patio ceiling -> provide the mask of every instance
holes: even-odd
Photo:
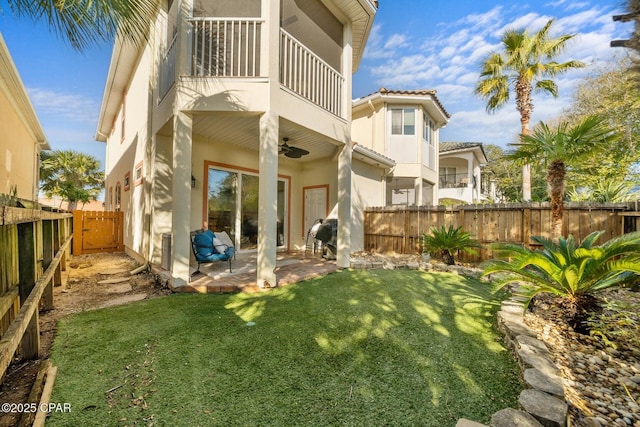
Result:
[[[193,132],[200,137],[219,143],[231,145],[244,149],[253,150],[257,153],[259,149],[259,115],[236,113],[198,114],[193,114]],[[281,118],[279,126],[279,144],[285,136],[289,139],[288,144],[309,151],[309,154],[297,159],[280,156],[279,161],[285,160],[300,163],[312,162],[336,155],[339,149],[339,144],[326,137]],[[161,133],[168,136],[172,133],[171,125],[164,127]]]

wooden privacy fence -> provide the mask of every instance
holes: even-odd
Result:
[[[123,212],[103,211],[83,211],[77,210],[73,211],[74,233],[73,254],[76,255],[109,252],[120,252],[124,251],[123,237]]]
[[[455,227],[461,226],[483,245],[495,242],[509,242],[533,247],[532,235],[549,237],[551,226],[551,211],[549,203],[519,203],[521,204],[465,205],[452,207],[436,206],[395,206],[375,208],[367,208],[364,213],[364,249],[371,252],[392,252],[404,254],[413,254],[422,252],[421,242],[423,233],[427,233],[434,227],[453,225]],[[593,231],[604,230],[603,240],[608,240],[623,233],[638,230],[638,203],[595,204],[589,203],[566,203],[562,226],[563,234],[571,234],[580,240]],[[479,261],[492,257],[490,251],[483,248],[476,257],[465,256],[463,259]]]
[[[0,206],[0,377],[3,377],[15,354],[19,351],[23,358],[37,358],[40,353],[40,338],[38,321],[39,309],[48,310],[53,309],[53,287],[62,285],[61,272],[66,269],[66,260],[72,238],[72,218],[70,214],[53,213],[36,209],[24,209],[12,207]]]

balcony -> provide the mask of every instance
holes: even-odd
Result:
[[[240,78],[266,77],[261,69],[261,50],[264,21],[256,18],[225,18],[195,17],[189,19],[191,27],[191,77]],[[285,30],[280,28],[279,81],[284,88],[337,116],[342,117],[345,79],[341,74]],[[159,81],[160,98],[164,97],[176,80],[176,37],[162,54]]]
[[[454,174],[440,175],[439,180],[439,186],[441,189],[450,188],[464,188],[469,187],[470,179],[469,174],[465,172],[466,173],[458,173]]]

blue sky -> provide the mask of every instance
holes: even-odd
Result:
[[[473,141],[496,144],[506,147],[519,132],[519,116],[513,104],[507,105],[496,114],[490,115],[485,112],[483,101],[472,95],[482,57],[491,51],[499,48],[499,38],[506,28],[529,28],[535,32],[550,18],[556,18],[555,32],[578,34],[566,53],[566,58],[578,59],[588,64],[586,69],[571,72],[558,78],[560,97],[556,99],[534,93],[534,112],[532,123],[553,118],[570,103],[573,86],[582,78],[603,64],[625,55],[625,49],[608,47],[611,40],[628,38],[634,28],[629,24],[613,23],[612,15],[624,12],[624,0],[583,1],[577,0],[522,1],[456,0],[380,0],[380,6],[360,68],[354,77],[354,98],[369,94],[384,86],[389,89],[435,89],[441,102],[452,116],[446,128],[441,131],[441,141]],[[51,32],[44,22],[34,23],[26,18],[15,18],[7,8],[5,1],[0,0],[0,28],[51,145],[53,149],[72,149],[91,154],[103,162],[105,155],[105,144],[93,141],[111,52],[111,44],[95,47],[79,53]]]

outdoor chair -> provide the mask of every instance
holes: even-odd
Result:
[[[215,233],[209,230],[199,230],[191,233],[191,244],[194,256],[198,264],[197,270],[191,276],[201,273],[200,268],[201,264],[205,264],[220,261],[229,261],[229,272],[232,273],[232,268],[231,263],[235,256],[235,248],[231,240],[226,232],[219,232]]]

